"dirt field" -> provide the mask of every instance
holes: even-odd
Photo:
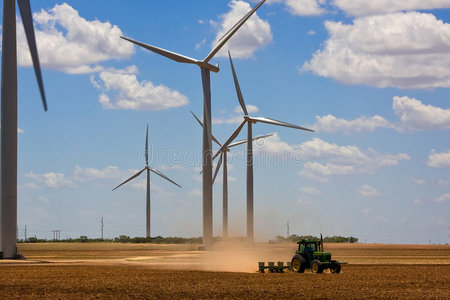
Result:
[[[22,299],[139,298],[270,298],[353,298],[450,299],[450,246],[416,245],[375,245],[357,244],[353,245],[325,244],[325,250],[330,252],[339,260],[349,262],[340,274],[312,274],[308,270],[303,274],[286,273],[282,274],[256,273],[257,261],[289,261],[296,245],[278,245],[260,244],[252,247],[220,245],[212,252],[197,251],[198,246],[119,244],[21,244],[19,249],[28,259],[24,261],[0,261],[0,299],[18,298]]]

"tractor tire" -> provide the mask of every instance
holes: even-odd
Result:
[[[339,264],[333,263],[330,267],[330,272],[333,273],[339,274],[341,270],[341,265]]]
[[[314,260],[311,264],[311,271],[314,273],[323,273],[324,269],[322,265],[320,264],[318,260]]]
[[[300,255],[296,255],[292,258],[291,265],[291,270],[294,272],[300,273],[304,273],[306,267],[306,263],[305,259],[301,256]]]

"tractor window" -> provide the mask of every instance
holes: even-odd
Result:
[[[312,251],[315,252],[317,251],[317,244],[311,244]]]
[[[303,253],[303,252],[305,248],[306,247],[302,244],[300,244],[299,247],[299,252]]]

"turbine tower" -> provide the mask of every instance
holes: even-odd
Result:
[[[16,5],[15,0],[3,0],[3,9],[2,46],[1,93],[1,184],[0,188],[1,194],[1,215],[0,250],[3,250],[3,258],[15,258],[17,254],[16,240],[17,212],[17,98],[17,70]],[[46,99],[43,84],[35,37],[30,4],[28,0],[17,0],[27,40],[45,111],[47,111]]]
[[[111,191],[113,191],[121,186],[137,177],[146,170],[147,175],[146,194],[146,237],[149,238],[151,237],[150,233],[150,209],[151,211],[150,204],[150,171],[156,174],[177,186],[181,188],[182,187],[157,170],[152,168],[148,164],[148,124],[147,127],[146,135],[145,150],[145,160],[146,164],[144,168],[134,175],[120,184]]]
[[[222,164],[223,164],[223,191],[222,189],[223,195],[222,204],[223,220],[222,218],[223,224],[223,228],[222,226],[223,231],[222,235],[224,239],[228,238],[228,183],[227,160],[227,154],[230,150],[230,148],[243,144],[247,142],[247,140],[242,140],[229,144],[221,153],[220,151],[220,156],[214,173],[213,180],[213,184],[215,180]],[[253,141],[271,136],[274,134],[267,134],[269,135],[260,136],[253,138]],[[191,110],[191,113],[200,125],[203,127],[203,124],[195,114]],[[223,145],[212,135],[211,136],[213,141],[220,147]]]
[[[214,155],[213,159],[226,149],[231,142],[236,138],[246,123],[248,127],[247,146],[247,177],[246,181],[247,195],[247,241],[250,245],[254,240],[254,208],[253,206],[254,202],[253,195],[254,197],[253,188],[253,160],[252,125],[258,122],[287,127],[314,132],[313,130],[273,119],[262,117],[253,117],[249,116],[241,91],[234,67],[230,52],[228,51],[231,66],[237,95],[240,105],[244,113],[243,121],[233,133],[230,137],[222,146],[218,152]]]
[[[226,33],[218,42],[205,59],[198,60],[157,47],[136,41],[132,39],[121,36],[121,38],[161,55],[180,63],[194,64],[199,66],[201,70],[203,93],[203,118],[205,125],[203,128],[202,170],[203,170],[202,178],[203,192],[202,190],[203,214],[203,245],[205,250],[211,250],[213,241],[212,212],[212,152],[211,129],[211,100],[210,77],[210,72],[219,72],[219,66],[211,65],[209,62],[215,55],[235,33],[253,14],[266,0],[262,0]]]

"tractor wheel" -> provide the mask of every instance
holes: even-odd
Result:
[[[295,255],[292,260],[291,263],[291,268],[293,272],[302,273],[304,272],[306,267],[306,263],[303,257],[299,255]]]
[[[341,269],[341,265],[339,264],[337,264],[333,263],[330,267],[330,272],[332,273],[336,273],[336,274],[340,273]]]
[[[314,260],[311,265],[311,271],[314,273],[323,273],[324,269],[323,266],[321,266],[318,260]]]

